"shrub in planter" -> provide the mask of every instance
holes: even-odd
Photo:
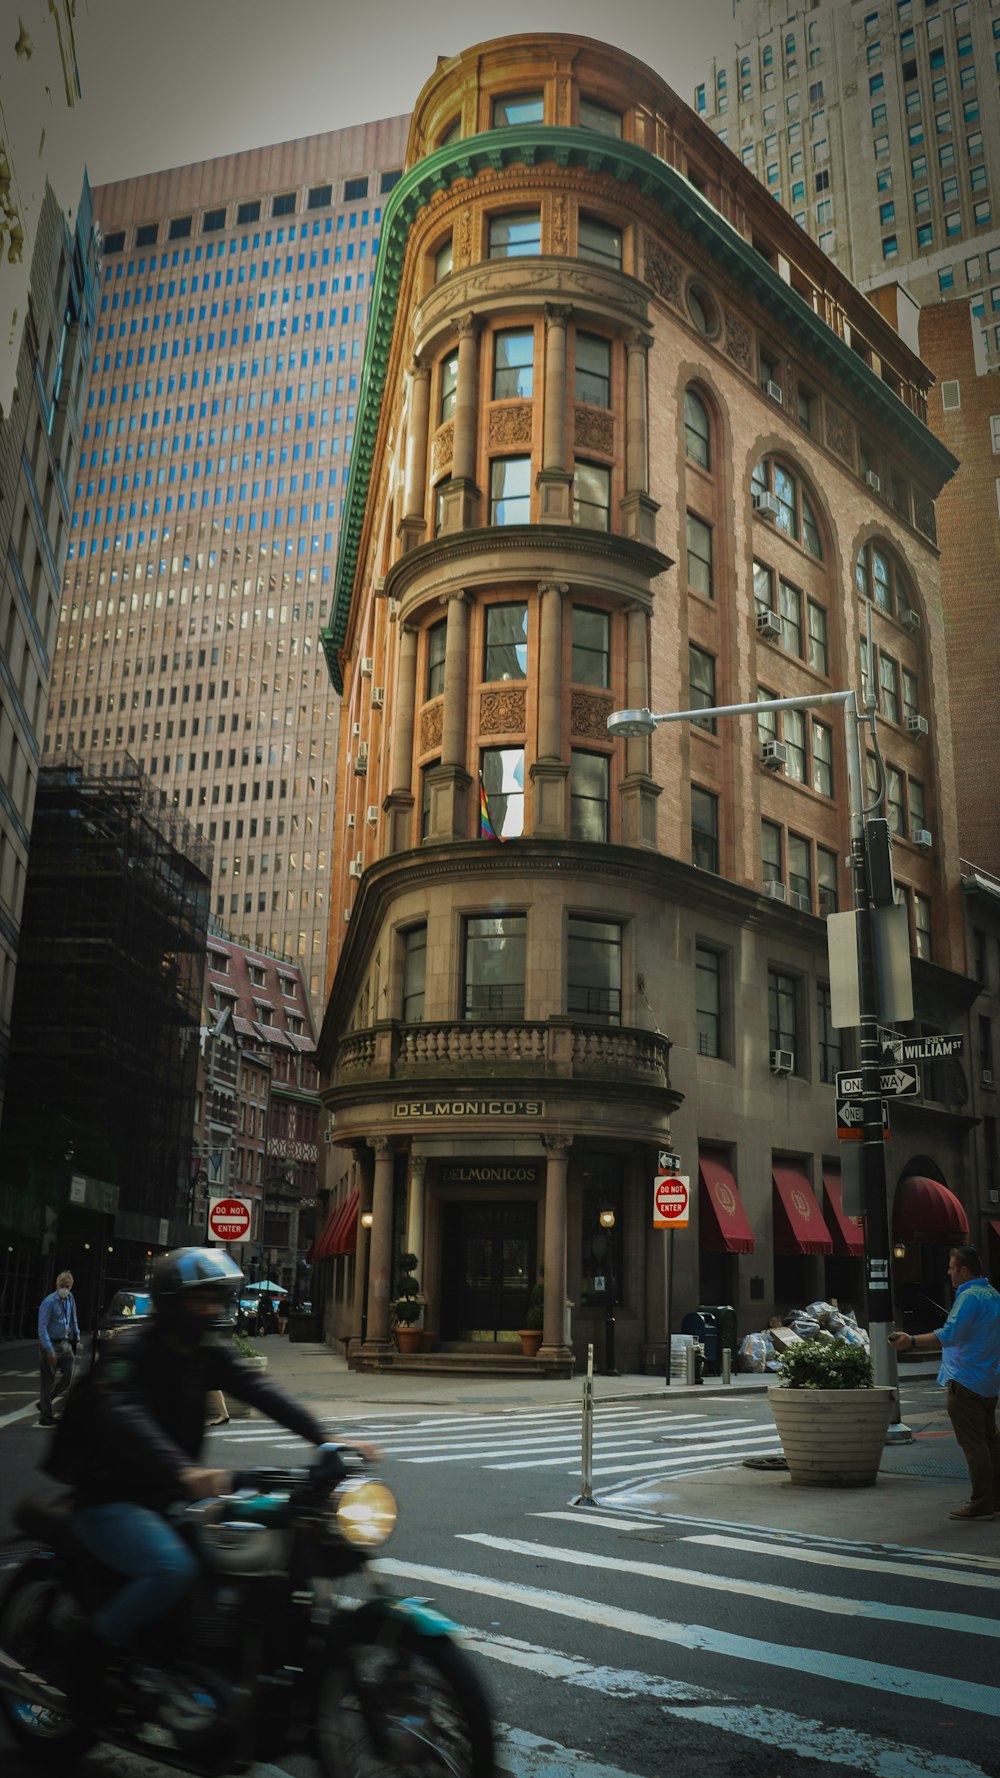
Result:
[[[874,1386],[869,1353],[846,1344],[803,1340],[783,1354],[779,1363],[780,1385],[768,1389],[769,1401],[793,1485],[837,1487],[869,1486],[875,1483],[894,1402],[893,1389]]]
[[[871,1358],[867,1350],[838,1342],[832,1344],[809,1340],[790,1347],[781,1357],[777,1366],[782,1386],[794,1389],[837,1389],[841,1390],[870,1389],[874,1386]]]
[[[396,1293],[392,1306],[397,1342],[400,1351],[414,1351],[419,1349],[420,1335],[417,1325],[421,1318],[423,1308],[419,1282],[415,1275],[415,1269],[419,1262],[416,1254],[404,1253],[399,1257],[396,1282]]]
[[[544,1287],[540,1277],[532,1289],[529,1296],[524,1328],[519,1331],[523,1354],[531,1357],[536,1356],[541,1343],[544,1324]]]

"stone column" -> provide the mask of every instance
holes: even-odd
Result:
[[[456,394],[453,422],[452,478],[441,490],[441,532],[445,533],[477,523],[479,492],[476,482],[478,403],[478,346],[479,322],[471,312],[457,321],[458,355]]]
[[[562,598],[569,590],[568,583],[539,583],[540,615],[540,637],[538,674],[537,758],[530,768],[530,777],[534,786],[533,809],[533,835],[537,838],[564,838],[566,834],[566,808],[565,783],[569,767],[562,761],[563,699],[562,672],[563,637]]]
[[[392,1226],[394,1149],[387,1137],[374,1137],[369,1144],[374,1153],[374,1178],[372,1204],[373,1222],[369,1246],[369,1291],[367,1336],[362,1350],[369,1355],[391,1351],[390,1316],[392,1245]]]
[[[647,354],[653,338],[640,331],[635,331],[626,336],[627,370],[626,387],[626,492],[621,504],[622,525],[626,535],[655,546],[655,516],[659,508],[648,496],[648,461]]]
[[[468,692],[468,606],[464,593],[446,594],[447,619],[442,726],[441,765],[431,774],[429,840],[436,841],[467,838],[466,817],[470,777],[466,767],[466,711]]]
[[[565,1339],[565,1308],[567,1281],[567,1201],[566,1180],[571,1137],[547,1137],[542,1138],[547,1154],[544,1236],[544,1328],[539,1357],[551,1360],[564,1360],[572,1356]]]
[[[426,530],[425,514],[430,390],[430,370],[415,356],[410,368],[410,394],[404,489],[403,514],[398,530],[404,553],[423,540]]]
[[[422,1277],[424,1222],[424,1194],[427,1156],[411,1154],[409,1160],[409,1181],[407,1227],[407,1250],[416,1255],[418,1260],[417,1273]]]
[[[389,816],[389,852],[407,849],[412,845],[412,813],[414,801],[412,777],[416,693],[417,633],[411,626],[401,625],[399,631],[399,649],[396,680],[396,693],[393,708],[393,737],[389,795],[384,806]]]
[[[355,1262],[354,1301],[352,1307],[352,1335],[358,1341],[364,1341],[366,1330],[363,1324],[364,1310],[364,1282],[370,1260],[370,1233],[360,1220],[362,1214],[372,1210],[373,1180],[373,1158],[367,1144],[358,1144],[354,1149],[358,1175],[359,1201],[359,1216]]]
[[[572,310],[565,306],[545,305],[544,412],[542,466],[536,482],[539,494],[539,520],[543,523],[570,523],[572,519],[572,472],[567,470],[566,421],[567,395],[566,346],[567,320]]]
[[[656,848],[656,802],[662,791],[650,775],[650,740],[640,737],[625,740],[625,775],[622,781],[620,799],[623,844],[651,849]],[[648,707],[649,691],[647,644],[649,613],[643,606],[632,606],[627,615],[626,695],[628,708]]]

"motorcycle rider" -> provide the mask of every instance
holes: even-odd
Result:
[[[76,1639],[64,1681],[75,1702],[92,1710],[106,1674],[120,1666],[138,1631],[176,1604],[192,1585],[198,1572],[197,1557],[165,1515],[171,1504],[224,1494],[233,1483],[229,1472],[204,1467],[201,1460],[207,1395],[216,1388],[256,1407],[274,1421],[318,1447],[328,1444],[327,1434],[311,1412],[238,1358],[221,1330],[228,1329],[244,1275],[229,1256],[217,1249],[181,1248],[155,1261],[150,1287],[154,1313],[115,1337],[112,1351],[94,1371],[88,1390],[78,1390],[57,1432],[46,1468],[74,1486],[73,1530],[79,1541],[102,1563],[126,1578],[126,1584],[103,1604]],[[379,1454],[373,1444],[338,1440],[370,1460]]]

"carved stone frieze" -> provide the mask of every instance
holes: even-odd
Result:
[[[420,752],[425,753],[432,751],[440,745],[443,731],[443,703],[439,701],[422,710],[420,726]]]
[[[827,400],[825,407],[825,429],[826,441],[830,448],[847,462],[854,462],[853,430],[843,411]]]
[[[452,461],[454,441],[454,424],[450,421],[436,434],[431,447],[431,473],[433,478]]]
[[[473,258],[473,213],[471,207],[466,207],[459,216],[453,238],[453,262],[456,267],[468,265]]]
[[[524,690],[511,688],[498,691],[486,691],[481,694],[479,727],[482,734],[493,734],[524,733],[526,708]]]
[[[743,369],[749,372],[752,366],[752,341],[750,328],[738,317],[727,311],[725,317],[725,349],[728,356]]]
[[[646,236],[644,240],[644,262],[646,283],[663,299],[676,305],[680,302],[682,283],[681,265],[669,255],[650,237]]]
[[[498,407],[490,410],[488,426],[488,440],[490,447],[506,447],[531,443],[532,431],[532,408],[530,403],[521,403],[515,406]]]
[[[606,742],[608,738],[607,719],[611,711],[611,700],[599,698],[589,693],[574,691],[571,695],[571,734]]]
[[[568,209],[566,196],[559,192],[552,198],[551,215],[551,251],[558,254],[567,254],[569,250],[568,239]]]
[[[587,406],[577,406],[575,410],[574,433],[576,445],[609,456],[614,454],[614,423],[612,414]]]
[[[459,317],[470,309],[483,311],[507,300],[521,309],[527,304],[552,302],[561,306],[586,307],[615,319],[621,324],[648,328],[648,298],[642,287],[615,270],[553,254],[534,262],[527,260],[481,262],[460,271],[458,259],[460,222],[456,223],[455,270],[452,278],[431,289],[413,319],[413,336],[420,344],[443,328],[455,326]],[[469,217],[469,237],[471,254],[472,229],[471,214],[467,210],[461,214]]]

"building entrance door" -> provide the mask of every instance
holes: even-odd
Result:
[[[529,1294],[536,1278],[537,1208],[534,1202],[497,1203],[455,1202],[447,1206],[444,1223],[441,1320],[441,1337],[454,1340],[496,1340],[524,1326]]]

